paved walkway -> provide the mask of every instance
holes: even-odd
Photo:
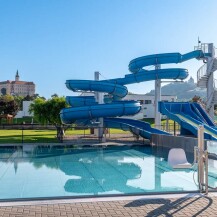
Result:
[[[7,217],[19,217],[23,216],[34,217],[52,217],[56,216],[67,217],[88,217],[92,216],[99,217],[110,217],[114,216],[125,217],[138,217],[149,216],[153,217],[160,216],[177,216],[181,217],[190,216],[205,216],[209,217],[213,216],[217,217],[217,197],[210,194],[208,197],[204,196],[187,197],[185,196],[173,198],[173,199],[165,197],[160,199],[143,199],[123,200],[119,200],[116,198],[113,199],[116,201],[111,201],[111,199],[102,200],[86,199],[86,202],[74,202],[65,200],[61,202],[54,202],[50,201],[46,202],[41,202],[45,204],[34,203],[33,201],[31,205],[22,205],[22,203],[18,203],[11,206],[7,203],[3,204],[1,202],[0,212],[0,216]],[[89,201],[94,200],[94,202],[87,202],[89,200]]]

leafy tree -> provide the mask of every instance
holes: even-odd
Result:
[[[22,103],[24,99],[24,97],[22,96],[14,96],[14,100],[15,100],[18,106],[19,110],[22,110],[23,108],[23,103]]]
[[[201,100],[202,100],[200,96],[195,95],[192,99],[191,101],[194,102],[201,102]]]
[[[14,97],[10,95],[5,95],[0,97],[0,114],[9,114],[15,116],[17,113],[19,109],[19,107],[15,100],[14,101]]]
[[[54,94],[50,96],[53,97],[51,98],[58,97],[58,94]]]
[[[34,100],[34,97],[29,95],[28,95],[24,97],[23,100],[24,101],[30,101]]]
[[[47,99],[45,97],[41,96],[40,95],[36,93],[37,94],[35,94],[32,96],[27,95],[26,98],[27,96],[27,100],[25,101],[32,101],[38,98],[40,98]]]
[[[1,91],[1,93],[2,95],[6,95],[6,88],[2,88]]]
[[[31,103],[29,111],[34,114],[35,119],[39,121],[42,124],[52,124],[56,126],[57,132],[57,138],[62,141],[64,133],[64,132],[67,128],[63,125],[60,118],[60,114],[59,114],[61,109],[66,107],[68,106],[66,102],[65,97],[54,97],[52,98],[47,100],[43,98],[36,98],[32,104]]]
[[[0,99],[6,102],[8,102],[14,100],[14,97],[11,95],[3,95],[5,96],[0,96]]]

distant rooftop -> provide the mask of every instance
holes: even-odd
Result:
[[[19,80],[20,78],[18,70],[17,69],[15,76],[15,80],[11,81],[13,80],[1,81],[0,80],[0,84],[22,84],[31,85],[35,83],[33,82],[25,81],[21,81]]]

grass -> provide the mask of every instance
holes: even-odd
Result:
[[[0,130],[0,144],[18,143],[22,143],[22,138],[24,143],[58,143],[58,141],[56,137],[56,130],[9,130]],[[66,132],[66,136],[73,135],[89,135],[90,133],[90,129],[84,130],[76,130],[72,129],[74,130],[67,130]],[[127,131],[124,131],[116,129],[111,129],[110,132],[112,134],[118,134],[127,133]]]
[[[10,130],[0,129],[0,144],[8,143],[22,143],[22,139],[24,143],[58,143],[58,141],[56,137],[56,130],[13,130],[15,129]],[[81,129],[76,130],[74,129],[68,129],[66,132],[66,136],[75,135],[89,135],[90,133],[90,129],[81,130]],[[120,130],[118,129],[110,129],[110,134],[126,134],[130,132]],[[145,119],[143,120],[150,123],[153,128],[154,126],[154,119]],[[174,122],[171,120],[169,120],[170,130],[172,131],[174,127]],[[161,124],[164,125],[163,129],[166,129],[166,120],[162,120]],[[22,121],[26,120],[27,122],[27,119],[22,119]],[[21,120],[19,122],[23,123],[21,121]]]
[[[151,126],[154,125],[154,118],[145,118],[141,121],[147,122],[151,124]]]
[[[0,130],[0,144],[7,143],[22,143],[22,138],[25,143],[47,143],[58,142],[58,141],[55,136],[56,136],[56,130],[15,130]]]

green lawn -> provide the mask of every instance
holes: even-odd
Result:
[[[0,144],[7,143],[22,143],[22,137],[24,142],[25,143],[57,143],[58,141],[56,138],[56,130],[9,130],[0,130]],[[67,130],[66,132],[66,136],[69,135],[86,135],[90,134],[90,129],[84,130],[76,130],[72,129],[74,130]],[[128,132],[116,129],[111,129],[110,132],[111,134],[128,133]]]
[[[22,137],[25,144],[26,143],[32,143],[39,142],[39,143],[46,142],[44,143],[51,142],[58,142],[55,136],[56,136],[56,131],[54,130],[14,130],[0,130],[0,143],[22,143]],[[22,135],[23,132],[23,137]]]
[[[58,141],[56,137],[56,130],[10,130],[0,129],[0,144],[7,143],[22,143],[22,138],[24,143],[57,143]],[[86,135],[90,134],[90,129],[82,130],[68,129],[66,132],[66,136],[73,135]],[[110,134],[126,134],[130,132],[120,130],[118,129],[110,129]],[[150,123],[153,128],[154,126],[154,120],[152,119],[145,119],[143,120]],[[174,126],[173,124],[174,122],[170,120],[169,122],[170,126],[169,128],[172,132]],[[163,130],[167,129],[166,128],[166,120],[162,120],[161,124],[164,125]],[[177,126],[176,129],[178,129]]]

